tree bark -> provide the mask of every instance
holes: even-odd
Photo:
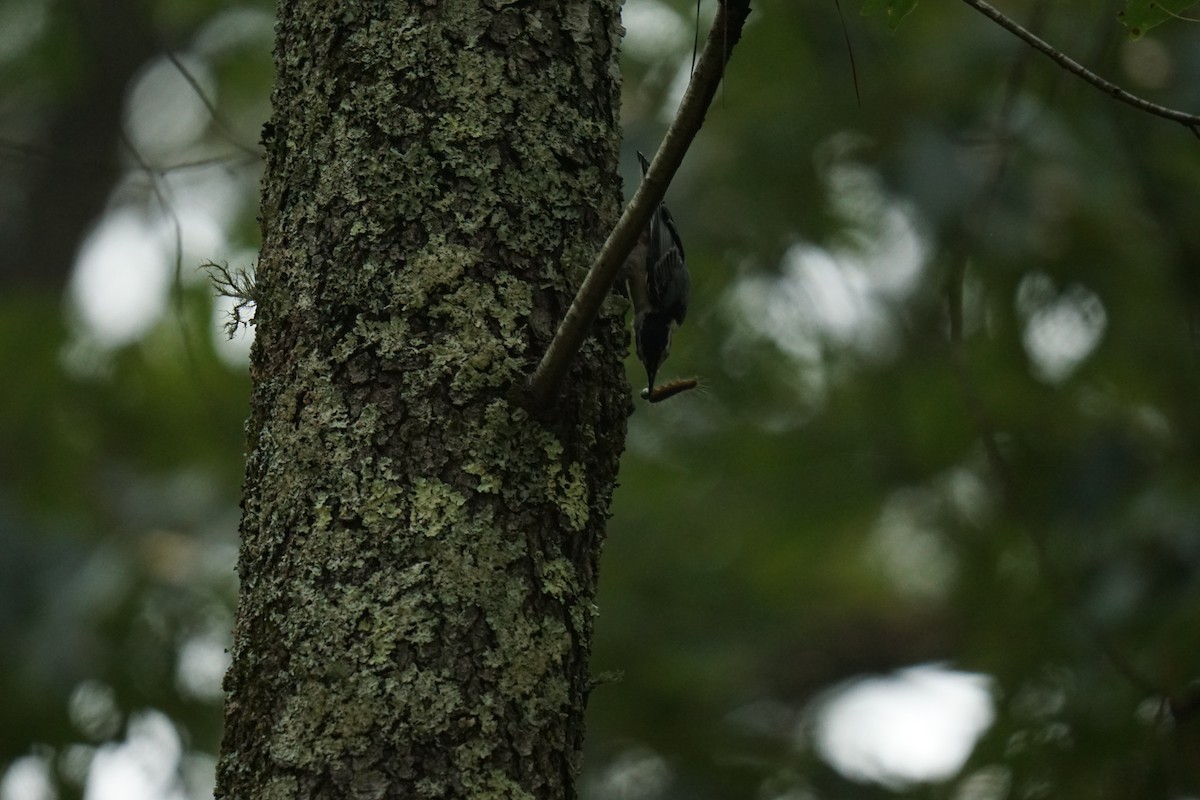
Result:
[[[252,358],[253,393],[239,563],[241,585],[216,796],[223,798],[573,797],[582,739],[598,559],[631,404],[622,364],[628,340],[619,303],[602,314],[550,416],[534,419],[510,400],[539,356],[618,211],[619,7],[617,0],[463,0],[435,3],[280,0],[273,114],[264,136],[268,161],[262,205],[263,246],[256,279],[257,335]]]

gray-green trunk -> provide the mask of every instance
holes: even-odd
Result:
[[[508,399],[537,359],[618,210],[618,0],[459,0],[436,3],[280,0],[276,53],[277,76],[262,205],[263,248],[257,274],[257,332],[239,573],[242,581],[216,796],[244,800],[279,798],[573,797],[582,738],[598,558],[631,403],[621,363],[628,342],[617,305],[603,316],[570,373],[562,398],[546,419],[533,419]]]

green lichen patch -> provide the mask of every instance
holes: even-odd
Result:
[[[426,537],[435,538],[463,522],[466,514],[464,507],[466,503],[466,497],[439,480],[419,477],[413,482],[409,521],[412,527]]]

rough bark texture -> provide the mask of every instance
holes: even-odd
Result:
[[[243,800],[276,798],[573,797],[580,750],[598,557],[631,402],[621,362],[628,343],[618,302],[602,315],[550,417],[534,420],[508,399],[539,355],[618,210],[618,0],[457,0],[435,3],[281,0],[276,45],[277,80],[264,189],[253,395],[239,571],[242,583],[216,796]]]

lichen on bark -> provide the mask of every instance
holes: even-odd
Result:
[[[256,275],[257,327],[239,575],[241,586],[217,797],[571,797],[579,757],[598,560],[630,404],[622,364],[627,341],[618,307],[603,313],[552,414],[534,419],[508,399],[537,358],[618,211],[618,2],[467,0],[437,3],[283,0],[279,6],[273,115],[264,137],[268,155],[262,210],[263,247]]]

